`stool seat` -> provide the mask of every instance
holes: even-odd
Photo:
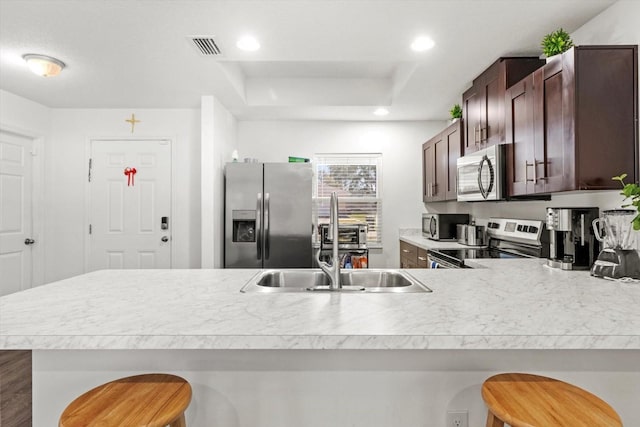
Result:
[[[192,393],[191,387],[187,381],[180,377],[168,374],[145,374],[118,379],[99,386],[81,395],[68,405],[63,412],[59,421],[59,427],[108,427],[112,426],[145,427],[185,427],[184,413],[190,402]]]
[[[482,396],[488,408],[487,427],[502,427],[505,422],[514,427],[563,427],[567,426],[578,427],[621,427],[622,423],[616,411],[604,401],[596,396],[578,387],[565,382],[554,379],[536,375],[517,373],[505,373],[490,377],[482,385]]]

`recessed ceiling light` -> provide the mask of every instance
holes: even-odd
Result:
[[[389,112],[386,108],[382,107],[379,107],[372,113],[378,116],[385,116],[389,114]]]
[[[423,52],[432,48],[435,46],[435,42],[430,38],[426,36],[420,36],[415,39],[411,45],[411,49],[417,52]]]
[[[242,50],[247,51],[255,51],[259,49],[260,48],[260,44],[259,43],[254,37],[250,36],[244,36],[238,40],[236,44],[237,47]]]
[[[49,56],[36,54],[24,54],[23,58],[32,72],[40,76],[47,77],[55,76],[59,74],[65,66],[63,62],[55,58]]]

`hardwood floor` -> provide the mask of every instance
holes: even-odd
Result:
[[[4,350],[0,352],[0,427],[31,427],[32,423],[32,354],[30,350]]]

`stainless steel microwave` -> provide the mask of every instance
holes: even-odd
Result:
[[[506,145],[495,145],[466,155],[457,159],[457,201],[472,201],[501,200],[505,198],[505,181],[506,177],[505,162],[505,155]]]
[[[422,215],[422,236],[434,240],[446,240],[453,241],[457,240],[457,224],[469,224],[469,214],[436,214],[426,213]]]
[[[362,249],[367,249],[367,225],[364,224],[339,225],[338,248],[341,249],[349,250]],[[328,238],[329,224],[319,224],[319,231],[321,249],[333,249],[333,241]]]

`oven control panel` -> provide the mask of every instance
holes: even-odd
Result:
[[[504,240],[518,241],[535,245],[539,245],[544,227],[544,222],[537,220],[505,219],[506,218],[490,218],[487,227],[487,233],[493,238]]]

